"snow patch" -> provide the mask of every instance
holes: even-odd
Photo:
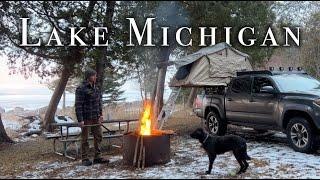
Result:
[[[35,120],[27,126],[29,127],[28,132],[42,131],[41,130],[41,124],[40,119],[37,119]]]
[[[2,122],[4,126],[5,129],[10,129],[18,132],[22,127],[21,123],[20,123],[16,121],[6,120],[2,120]]]
[[[72,123],[76,122],[72,120],[73,119],[68,116],[55,116],[55,123]],[[79,127],[71,127],[69,128],[68,129],[69,135],[77,135],[81,133],[81,128]],[[67,127],[62,127],[62,131],[63,135],[66,135],[67,133]]]

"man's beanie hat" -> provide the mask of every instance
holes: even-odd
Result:
[[[84,79],[85,77],[85,81],[86,80],[90,77],[97,74],[98,73],[94,70],[90,68],[87,68],[85,72]]]

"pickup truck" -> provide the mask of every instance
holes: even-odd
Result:
[[[320,82],[300,69],[295,71],[291,69],[288,71],[281,70],[277,71],[271,70],[238,72],[236,77],[233,78],[227,86],[213,87],[205,87],[201,94],[196,97],[193,111],[200,117],[204,119],[209,132],[218,135],[224,135],[227,130],[227,125],[230,124],[249,127],[261,132],[272,130],[281,131],[286,133],[289,143],[293,149],[299,152],[309,153],[316,149],[316,140],[319,134],[320,126]]]

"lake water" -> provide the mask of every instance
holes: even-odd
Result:
[[[21,107],[25,109],[32,110],[34,110],[43,107],[48,106],[49,103],[53,92],[46,88],[39,88],[39,87],[32,89],[4,89],[0,87],[0,107],[4,108],[7,111],[14,109],[16,107]],[[126,101],[129,102],[133,101],[137,101],[141,100],[140,93],[139,91],[130,89],[125,90],[124,88],[125,91],[122,97],[126,98],[125,102]],[[66,96],[66,106],[74,106],[75,99],[75,95],[71,93],[67,93]],[[168,98],[169,94],[169,90],[166,89],[165,94],[165,99]],[[62,109],[62,101],[61,99],[58,107]]]
[[[47,106],[49,104],[51,96],[51,94],[47,94],[49,95],[0,95],[0,106],[6,110],[11,110],[16,107],[22,107],[25,109],[35,109]],[[73,106],[74,102],[74,95],[70,94],[69,93],[66,97],[66,105],[69,106]],[[62,107],[62,102],[60,102],[59,107]]]
[[[4,95],[3,92],[1,96],[0,94],[0,107],[4,108],[6,111],[14,109],[16,107],[23,107],[21,108],[32,110],[47,106],[48,106],[49,103],[52,95],[52,93],[48,94],[42,94],[38,95],[32,94]],[[141,100],[141,99],[138,94],[128,93],[126,93],[122,96],[126,98],[126,101],[132,101]],[[75,101],[75,95],[70,93],[66,93],[66,106],[73,106]],[[62,108],[62,99],[61,99],[59,104],[59,108]]]
[[[6,111],[14,109],[16,107],[23,107],[21,108],[32,110],[47,106],[49,104],[53,91],[49,90],[44,84],[40,84],[35,80],[27,80],[23,81],[15,76],[8,76],[8,71],[9,70],[5,69],[6,65],[0,55],[0,107],[4,108]],[[140,101],[141,99],[138,81],[134,79],[130,79],[121,88],[125,93],[121,96],[129,102],[134,101]],[[66,106],[74,106],[75,95],[71,93],[66,93]],[[168,98],[171,91],[168,86],[168,82],[166,82],[165,89],[164,99]],[[166,78],[168,81],[172,77],[172,73],[168,72]],[[59,108],[63,107],[62,106],[62,101],[59,102]]]

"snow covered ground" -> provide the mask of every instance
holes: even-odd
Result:
[[[5,129],[10,129],[15,131],[19,131],[22,127],[22,124],[20,122],[12,120],[4,120],[3,118],[2,122],[4,126]]]
[[[25,142],[29,140],[32,140],[32,138],[38,137],[39,132],[41,132],[41,122],[40,118],[36,116],[34,120],[23,119],[17,120],[2,120],[5,129],[9,132],[14,131],[16,136],[12,137],[14,141],[19,142]],[[55,116],[55,122],[57,123],[61,123],[74,122],[70,117],[66,116],[61,119],[58,118],[58,116]],[[80,134],[81,132],[81,128],[79,127],[72,127],[70,128],[69,129],[69,134]],[[67,128],[63,126],[63,133],[66,134],[67,132]],[[9,136],[11,135],[10,133]],[[30,136],[31,138],[28,137]]]
[[[31,121],[26,119],[16,120],[9,120],[3,119],[2,122],[9,136],[10,137],[16,142],[24,142],[29,141],[36,137],[38,137],[38,134],[41,130],[41,124],[40,119],[36,119],[31,122]]]
[[[13,176],[0,174],[0,179],[5,178],[102,178],[159,178],[163,179],[170,178],[186,178],[190,179],[199,178],[320,178],[320,153],[310,154],[299,153],[292,150],[286,142],[286,136],[281,133],[276,133],[272,135],[258,135],[250,132],[250,129],[244,128],[240,131],[231,128],[229,133],[240,135],[248,140],[248,153],[253,159],[248,163],[250,165],[246,173],[239,175],[235,175],[238,170],[239,166],[232,153],[228,153],[217,156],[213,166],[212,175],[206,175],[205,172],[208,167],[208,158],[205,152],[201,149],[198,141],[192,139],[187,136],[177,136],[172,139],[171,150],[171,161],[164,165],[147,168],[143,170],[133,168],[122,165],[122,158],[121,154],[112,156],[106,155],[112,162],[108,165],[94,165],[91,167],[82,167],[80,161],[71,161],[61,158],[52,153],[52,156],[57,156],[56,160],[41,161],[40,163],[34,164],[21,163],[17,166],[25,172]],[[23,133],[33,131],[40,130],[40,121],[36,119],[32,122],[28,121],[3,120],[4,127],[21,134],[17,142],[35,140],[38,138],[23,137]],[[65,116],[65,120],[56,118],[55,122],[70,122],[73,120]],[[80,128],[70,129],[73,133],[80,133]],[[2,171],[0,166],[0,172]]]
[[[252,158],[250,165],[246,173],[239,175],[234,175],[238,170],[239,166],[233,155],[229,153],[217,156],[213,166],[212,175],[205,175],[208,165],[208,159],[206,154],[200,147],[199,142],[186,136],[177,136],[172,141],[171,151],[172,151],[171,161],[164,165],[147,168],[143,170],[136,169],[122,165],[122,155],[108,156],[111,161],[109,165],[94,165],[90,167],[84,167],[80,165],[80,161],[53,161],[55,162],[46,161],[32,166],[33,171],[27,171],[14,178],[107,178],[111,179],[116,178],[159,178],[163,179],[170,178],[186,178],[190,179],[197,178],[320,178],[320,159],[319,153],[315,154],[304,154],[293,151],[288,145],[281,143],[253,141],[248,141],[248,153]],[[28,164],[21,164],[20,167],[29,166]],[[0,174],[0,178],[7,177]]]

